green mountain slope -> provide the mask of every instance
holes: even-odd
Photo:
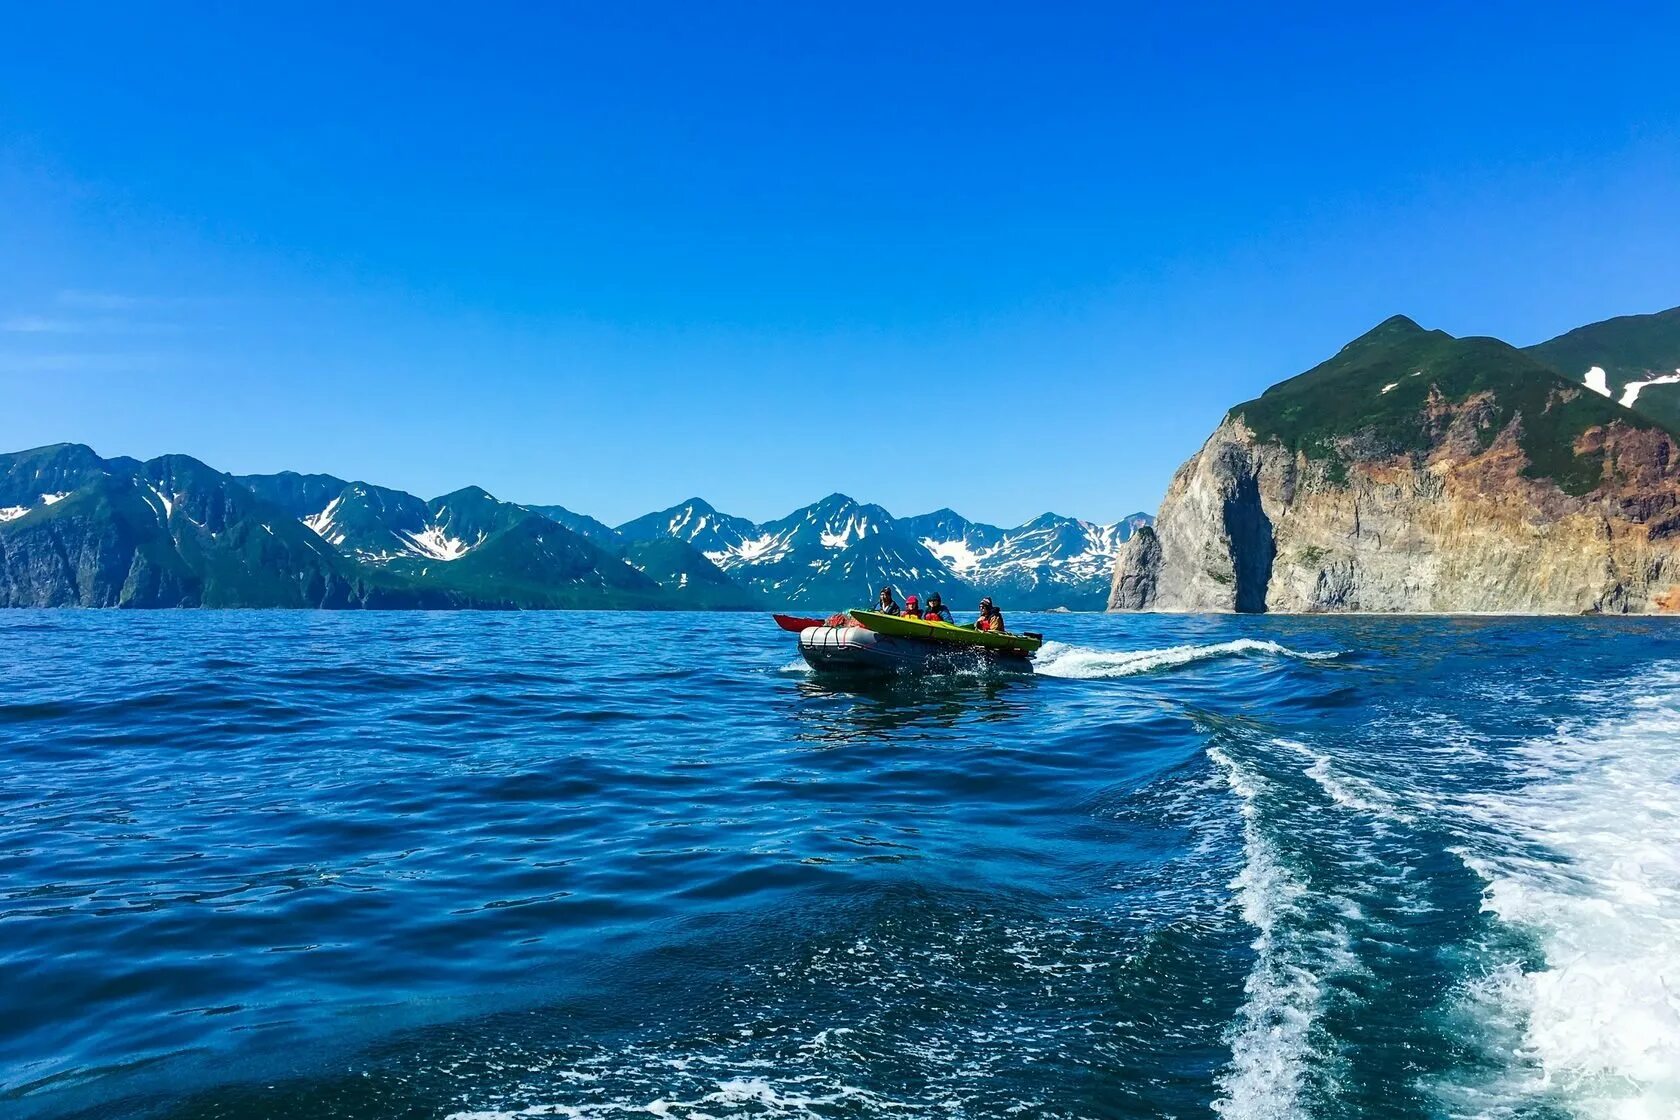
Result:
[[[1374,459],[1427,453],[1443,435],[1432,416],[1441,406],[1477,405],[1476,433],[1484,449],[1514,420],[1520,420],[1517,442],[1529,460],[1524,474],[1553,480],[1569,494],[1590,491],[1602,478],[1602,453],[1575,451],[1576,439],[1593,427],[1619,422],[1630,428],[1652,427],[1655,422],[1590,392],[1531,355],[1493,338],[1456,338],[1438,330],[1425,330],[1404,316],[1395,316],[1347,345],[1331,359],[1232,409],[1259,437],[1273,439],[1312,458]]]
[[[302,523],[335,548],[419,588],[455,596],[474,606],[500,608],[659,609],[677,607],[655,582],[635,570],[613,552],[600,548],[550,518],[519,505],[502,501],[473,485],[426,502],[406,492],[353,482]]]
[[[348,484],[314,513],[301,517],[301,522],[340,551],[362,563],[383,566],[393,559],[416,554],[430,521],[430,508],[425,501],[404,492],[358,482]]]
[[[241,481],[257,492],[285,502],[297,521],[331,547],[393,585],[405,586],[467,606],[503,609],[681,609],[689,597],[669,593],[625,561],[620,541],[604,548],[537,510],[498,499],[473,485],[428,501],[408,493],[363,482],[346,483],[332,476],[288,474],[244,477]]]
[[[632,567],[653,579],[685,610],[754,610],[766,607],[765,600],[754,591],[740,584],[691,546],[681,541],[667,538],[660,540],[628,541],[622,546],[621,553]]]
[[[1594,369],[1603,371],[1602,387],[1611,398],[1661,423],[1671,432],[1680,433],[1680,306],[1660,313],[1619,317],[1581,327],[1527,349],[1527,353],[1576,382],[1588,383]]]
[[[752,610],[765,606],[757,593],[737,582],[691,544],[673,537],[640,538],[623,534],[592,517],[555,505],[535,505],[527,507],[555,520],[606,551],[623,558],[629,565],[658,582],[682,609],[703,610]]]
[[[550,519],[504,502],[505,509],[496,511],[478,500],[483,491],[451,495],[433,501],[434,520],[452,540],[474,542],[459,558],[451,561],[406,559],[391,566],[421,586],[451,590],[468,598],[474,605],[550,609],[669,609],[676,606],[656,581]]]
[[[187,456],[172,455],[140,463],[126,459],[100,460],[85,448],[59,447],[0,457],[0,478],[8,479],[14,496],[23,480],[30,487],[51,476],[58,486],[81,482],[73,491],[45,491],[37,504],[0,522],[0,606],[156,607],[189,606],[310,607],[452,605],[450,600],[361,569],[245,485]]]

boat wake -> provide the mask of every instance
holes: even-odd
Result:
[[[1235,744],[1207,748],[1207,754],[1236,800],[1242,828],[1243,866],[1231,883],[1244,922],[1253,929],[1253,965],[1244,985],[1244,999],[1229,1029],[1230,1060],[1218,1077],[1219,1094],[1211,1109],[1225,1120],[1286,1120],[1314,1113],[1337,1092],[1338,1056],[1322,1020],[1346,999],[1343,989],[1356,980],[1368,986],[1372,979],[1355,951],[1356,931],[1367,923],[1360,903],[1311,872],[1305,862],[1294,857],[1271,818],[1288,796],[1282,786],[1234,756]],[[1365,852],[1350,853],[1350,862],[1360,862]]]
[[[1625,713],[1577,733],[1524,745],[1507,763],[1515,774],[1543,776],[1504,793],[1472,798],[1463,807],[1470,835],[1457,854],[1484,882],[1483,909],[1507,927],[1526,934],[1543,961],[1513,959],[1496,966],[1466,1001],[1494,1035],[1502,1023],[1530,1065],[1528,1092],[1561,1095],[1575,1114],[1587,1117],[1668,1117],[1680,1115],[1680,800],[1680,702],[1680,672],[1671,672],[1627,701]],[[1523,1085],[1507,1085],[1502,1096],[1526,1097]]]
[[[1034,671],[1041,675],[1071,679],[1115,679],[1186,666],[1204,661],[1252,655],[1269,655],[1309,661],[1331,660],[1341,656],[1337,651],[1299,651],[1273,641],[1247,638],[1201,645],[1190,644],[1152,649],[1125,651],[1098,650],[1051,641],[1044,644],[1035,662]]]
[[[1236,890],[1244,920],[1256,930],[1254,968],[1245,984],[1245,998],[1231,1035],[1232,1060],[1221,1078],[1221,1097],[1214,1104],[1215,1113],[1232,1118],[1288,1117],[1298,1106],[1304,1069],[1315,1055],[1311,1035],[1323,993],[1323,977],[1304,962],[1286,955],[1278,926],[1284,922],[1304,920],[1300,908],[1309,888],[1285,864],[1258,824],[1258,778],[1244,772],[1225,752],[1210,747],[1208,754],[1224,775],[1238,802],[1243,824],[1245,865],[1231,885]]]
[[[1441,1041],[1468,1055],[1393,1091],[1450,1116],[1570,1115],[1585,1120],[1650,1120],[1680,1116],[1680,674],[1679,667],[1580,697],[1594,713],[1586,723],[1530,738],[1490,739],[1457,722],[1415,713],[1384,736],[1303,735],[1224,739],[1206,752],[1238,801],[1245,866],[1232,885],[1244,921],[1255,930],[1253,967],[1228,1039],[1232,1050],[1213,1109],[1226,1119],[1314,1115],[1370,1098],[1371,1080],[1337,1071],[1338,1054],[1363,1046],[1367,1057],[1390,1045],[1426,1052]],[[1394,955],[1439,923],[1463,922],[1469,937],[1445,1001],[1422,1022],[1366,1023],[1399,994]],[[1452,862],[1476,877],[1455,884]]]

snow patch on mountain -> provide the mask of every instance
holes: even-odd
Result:
[[[1663,374],[1643,380],[1627,382],[1621,386],[1621,396],[1616,397],[1605,369],[1594,365],[1584,375],[1583,384],[1589,390],[1611,399],[1616,399],[1621,406],[1630,408],[1634,406],[1644,389],[1655,386],[1680,384],[1680,368],[1673,374]]]
[[[458,538],[451,537],[439,526],[430,526],[416,534],[404,531],[402,535],[412,543],[415,555],[446,562],[460,559],[482,540],[469,544]],[[538,543],[542,543],[539,536]]]
[[[930,537],[920,538],[920,543],[942,561],[953,571],[959,575],[966,575],[979,567],[985,556],[989,555],[996,549],[986,549],[978,553],[963,540],[937,541]]]
[[[1619,401],[1622,406],[1632,408],[1643,389],[1652,386],[1674,384],[1680,384],[1680,368],[1674,375],[1662,375],[1648,380],[1629,382],[1623,388],[1623,394]]]
[[[699,512],[690,506],[685,508],[668,523],[667,535],[686,541],[690,541],[704,533],[711,521],[711,515]]]
[[[141,496],[158,515],[160,522],[167,524],[172,513],[174,503],[170,497],[153,485],[145,483]],[[136,482],[137,486],[141,484]]]
[[[341,495],[332,499],[324,509],[318,513],[301,518],[301,522],[323,540],[335,545],[341,544],[346,538],[344,533],[337,531],[335,540],[334,516],[341,506],[343,499]]]
[[[789,551],[789,543],[785,536],[774,533],[766,533],[758,537],[743,541],[733,548],[705,553],[706,557],[726,571],[743,565],[775,563],[785,558]]]
[[[844,524],[837,529],[830,525],[824,527],[820,539],[824,547],[834,549],[846,549],[854,538],[861,539],[878,529],[865,517],[852,516],[848,518]]]
[[[33,509],[51,506],[65,499],[70,495],[70,491],[50,493],[42,493],[39,497],[39,504],[29,506],[19,505],[0,508],[0,523],[17,519],[27,514]]]

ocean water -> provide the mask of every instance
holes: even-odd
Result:
[[[1680,625],[1660,620],[1015,617],[1053,637],[1034,676],[972,674],[863,684],[812,677],[768,618],[725,615],[0,612],[0,1117],[198,1118],[811,1117],[1616,1117],[1680,1117]]]

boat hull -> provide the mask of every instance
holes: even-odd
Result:
[[[996,667],[1031,672],[1031,659],[1023,653],[886,635],[862,627],[821,625],[808,627],[800,632],[800,651],[807,663],[817,670],[844,672],[946,672],[978,667]]]

